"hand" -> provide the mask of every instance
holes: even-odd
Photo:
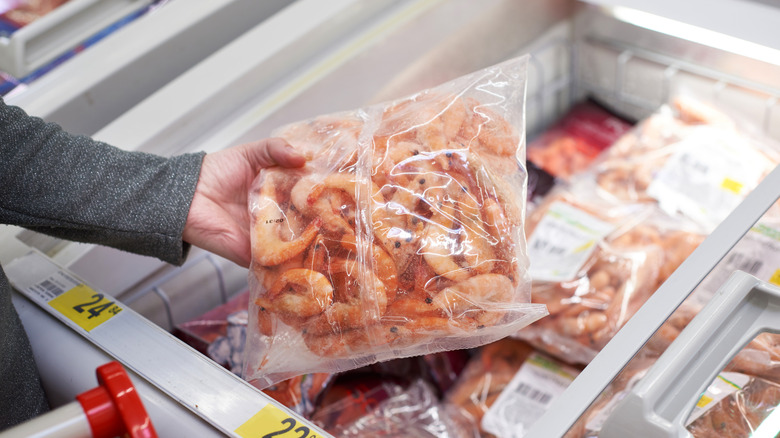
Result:
[[[261,169],[277,165],[283,167],[302,167],[306,161],[304,157],[296,152],[285,140],[278,138],[270,138],[237,146],[205,156],[183,233],[183,240],[193,245],[207,250],[232,261],[244,267],[248,267],[251,259],[250,236],[250,215],[248,209],[248,195],[253,181]]]

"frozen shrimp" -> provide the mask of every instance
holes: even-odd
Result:
[[[261,265],[268,266],[278,265],[302,253],[316,236],[322,223],[321,219],[316,218],[298,235],[291,233],[294,237],[288,241],[282,240],[282,228],[287,227],[286,231],[290,232],[288,215],[295,214],[292,210],[283,211],[269,194],[273,189],[273,180],[268,180],[264,186],[258,201],[259,207],[255,208],[252,237],[253,260]]]
[[[433,304],[454,318],[458,318],[462,315],[473,315],[475,320],[483,324],[488,323],[496,323],[494,319],[502,317],[504,312],[494,307],[496,303],[511,301],[514,288],[511,281],[506,276],[498,274],[483,274],[475,276],[444,289],[433,298]]]
[[[434,272],[456,282],[463,281],[471,275],[470,271],[457,263],[456,256],[462,255],[462,248],[458,241],[457,234],[459,230],[455,225],[455,207],[451,204],[443,204],[434,214],[430,222],[426,225],[419,251]]]
[[[303,268],[289,270],[282,274],[267,292],[266,296],[271,302],[275,310],[285,313],[295,314],[302,317],[310,317],[321,313],[333,303],[333,288],[328,278],[319,272]]]

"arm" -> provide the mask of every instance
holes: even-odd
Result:
[[[187,247],[180,239],[200,169],[203,154],[185,155],[169,159],[139,152],[127,152],[87,137],[68,134],[58,126],[27,115],[20,109],[0,102],[0,222],[17,225],[65,239],[106,245],[145,255],[151,255],[172,263],[182,263]]]
[[[171,263],[182,264],[190,242],[247,267],[250,260],[249,236],[248,191],[260,168],[271,166],[300,167],[306,162],[282,139],[267,139],[238,146],[205,156],[201,153],[168,158],[137,152],[127,152],[89,138],[66,133],[60,127],[26,115],[21,109],[5,105],[0,98],[0,223],[19,225],[64,239],[101,244],[141,254],[154,256]]]

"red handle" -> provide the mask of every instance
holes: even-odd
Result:
[[[128,436],[132,438],[157,438],[157,435],[138,394],[126,372],[118,362],[111,362],[97,368],[97,376],[100,386],[76,396],[86,414],[94,438],[110,438],[120,436]]]

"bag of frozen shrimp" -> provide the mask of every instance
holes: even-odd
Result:
[[[253,257],[250,272],[251,298],[244,378],[261,388],[292,376],[313,372],[338,372],[390,359],[479,346],[509,335],[546,314],[545,306],[531,303],[524,226],[526,187],[524,111],[527,56],[490,67],[396,101],[281,126],[271,135],[284,138],[309,158],[302,169],[264,169],[256,179],[250,199]]]

